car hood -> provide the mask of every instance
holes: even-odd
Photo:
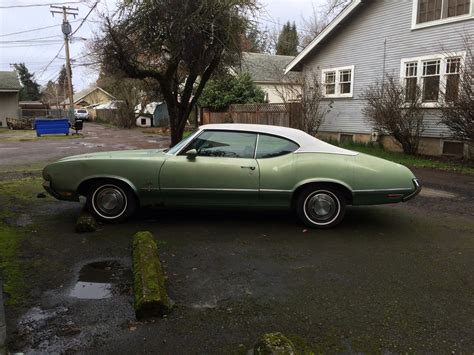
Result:
[[[165,154],[164,149],[148,149],[144,150],[134,150],[112,151],[82,154],[66,157],[59,160],[60,162],[78,160],[108,159],[140,159],[152,157],[160,156]]]

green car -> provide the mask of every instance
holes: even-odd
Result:
[[[56,198],[62,200],[79,201],[80,196],[86,196],[88,210],[102,221],[112,222],[121,221],[132,215],[139,206],[186,206],[253,207],[294,209],[306,225],[317,228],[327,228],[335,226],[343,219],[346,205],[369,205],[395,203],[409,200],[418,194],[421,188],[416,178],[408,168],[382,159],[340,148],[321,141],[299,130],[277,126],[234,124],[213,124],[202,126],[187,138],[168,150],[156,149],[92,153],[67,157],[45,167],[43,171],[45,189]]]

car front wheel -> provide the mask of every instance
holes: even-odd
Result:
[[[322,186],[310,186],[301,192],[296,202],[296,208],[298,216],[303,223],[312,228],[330,228],[335,226],[341,222],[345,213],[346,202],[342,193],[335,188]]]
[[[106,182],[102,183],[96,184],[89,190],[87,197],[87,204],[88,210],[101,220],[110,223],[122,221],[131,216],[136,211],[137,205],[137,200],[135,194],[129,186],[120,182]]]

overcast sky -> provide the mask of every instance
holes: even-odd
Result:
[[[65,61],[61,30],[62,16],[58,15],[52,16],[49,6],[31,6],[68,2],[65,6],[77,7],[79,15],[75,19],[70,15],[70,19],[73,31],[81,24],[82,20],[87,14],[95,0],[0,0],[0,70],[12,70],[9,64],[24,62],[31,72],[34,72],[39,83],[44,84],[49,80],[56,80],[60,70]],[[312,1],[318,3],[322,0],[260,0],[264,8],[259,18],[263,27],[274,28],[287,21],[294,21],[299,24],[303,16],[312,13]],[[87,42],[98,29],[96,13],[94,10],[73,37],[75,37],[70,46],[71,58],[78,58],[77,63],[88,58],[80,58],[84,55]],[[97,74],[93,69],[73,64],[73,83],[76,92],[93,84],[97,78]],[[113,8],[116,0],[101,0],[98,7],[98,11],[103,11],[107,8]],[[48,28],[38,29],[44,27]]]

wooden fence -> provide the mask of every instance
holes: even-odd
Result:
[[[202,124],[217,123],[233,123],[256,124],[274,125],[279,126],[298,128],[300,127],[302,112],[301,103],[283,103],[279,104],[240,104],[230,105],[228,111],[220,112],[214,112],[207,109],[203,109],[202,116]]]

